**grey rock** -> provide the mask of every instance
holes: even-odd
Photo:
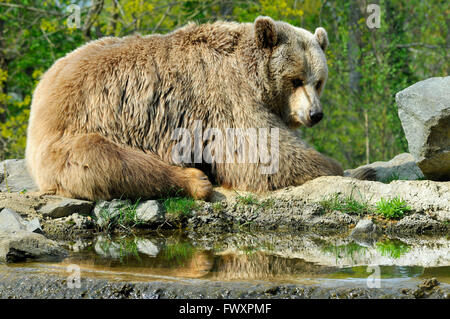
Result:
[[[25,230],[26,226],[22,223],[22,218],[15,212],[9,209],[3,209],[0,213],[0,230]]]
[[[365,181],[352,178],[337,176],[323,176],[307,182],[300,186],[281,189],[268,194],[256,195],[260,204],[268,200],[272,201],[272,205],[235,205],[236,192],[222,188],[215,188],[215,192],[220,195],[216,198],[223,198],[227,200],[221,200],[220,210],[216,210],[211,203],[202,203],[202,209],[197,210],[188,220],[188,228],[204,232],[215,230],[229,233],[237,225],[244,225],[249,229],[284,230],[294,231],[301,230],[313,231],[317,233],[323,231],[329,233],[341,232],[352,225],[356,225],[361,218],[357,215],[338,212],[325,212],[321,205],[317,204],[325,199],[337,196],[341,198],[351,197],[355,200],[373,207],[377,205],[381,199],[389,199],[398,197],[406,202],[413,212],[418,212],[432,216],[432,228],[439,233],[446,233],[445,223],[450,217],[450,182],[438,182],[427,180],[397,180],[388,184],[372,181]],[[391,230],[401,234],[401,227],[405,227],[405,231],[414,234],[411,230],[411,225],[400,223],[400,227]]]
[[[450,213],[445,211],[434,211],[436,212],[431,212],[429,213],[431,217],[437,220],[445,223],[446,222],[450,222]]]
[[[358,219],[346,213],[337,211],[333,211],[329,213],[315,218],[311,222],[305,224],[311,227],[319,226],[326,229],[327,228],[337,230],[345,226],[356,223]]]
[[[57,218],[64,217],[77,213],[84,215],[89,215],[94,207],[94,203],[89,201],[80,200],[74,199],[64,198],[57,202],[52,202],[42,207],[37,211],[45,217]]]
[[[311,205],[306,205],[301,209],[301,213],[304,220],[312,220],[315,218],[320,218],[324,214],[324,210],[322,207],[322,206],[315,204]]]
[[[411,154],[407,153],[403,153],[396,156],[389,161],[384,162],[380,161],[359,167],[355,169],[347,170],[344,173],[345,176],[351,176],[354,171],[364,168],[371,168],[375,170],[376,174],[376,181],[387,182],[394,180],[414,180],[423,179],[424,175],[416,163],[414,158]]]
[[[435,220],[429,216],[424,214],[416,213],[411,215],[407,216],[402,219],[397,223],[390,227],[388,231],[393,233],[400,234],[429,234],[442,233],[447,231],[447,226]]]
[[[11,231],[7,230],[0,230],[0,261],[5,262],[15,262],[24,261],[28,259],[47,260],[59,260],[67,256],[67,251],[62,248],[55,242],[46,238],[43,235],[34,233],[24,230],[15,230]]]
[[[146,224],[155,224],[164,222],[165,218],[165,212],[164,208],[158,201],[154,200],[149,200],[139,204],[136,208],[136,213],[138,220]]]
[[[334,176],[323,176],[307,182],[300,186],[287,189],[278,190],[272,193],[271,197],[277,200],[285,199],[289,200],[296,199],[300,199],[308,203],[313,202],[319,202],[325,198],[337,195],[344,197],[352,196],[355,200],[362,201],[375,206],[382,198],[386,199],[391,198],[398,197],[406,201],[413,211],[420,212],[431,212],[440,211],[442,215],[450,216],[450,182],[437,182],[428,180],[416,181],[404,181],[402,180],[394,181],[389,184],[371,181],[362,181],[346,177]],[[228,190],[223,190],[224,194]]]
[[[38,191],[38,188],[29,174],[27,169],[25,160],[10,159],[4,161],[0,163],[0,191],[5,192],[20,192],[26,190],[27,192],[31,192]]]
[[[379,236],[382,232],[380,228],[369,219],[361,219],[357,224],[353,230],[351,234],[352,237],[357,238],[363,239],[368,238],[374,238]]]
[[[410,153],[412,154],[421,170],[428,179],[437,180],[450,180],[450,77],[435,77],[417,83],[396,94],[396,101],[399,107],[398,112],[408,143]]]
[[[149,225],[158,224],[164,222],[165,218],[165,211],[163,207],[160,203],[155,200],[150,200],[139,203],[136,208],[136,222],[138,222]],[[111,201],[102,201],[98,202],[94,209],[94,215],[96,216],[97,224],[102,227],[107,223],[106,219],[110,219],[115,217],[119,214],[121,210],[128,207],[132,207],[132,203],[128,200],[121,200],[115,199]]]
[[[14,211],[10,209],[3,209],[0,213],[0,231],[4,231],[11,230],[9,231],[19,230],[26,230],[32,232],[39,233],[43,233],[43,232],[38,219],[36,218],[29,221],[25,220],[18,214]]]
[[[26,230],[37,233],[43,234],[43,230],[42,229],[38,218],[34,218],[26,222]]]

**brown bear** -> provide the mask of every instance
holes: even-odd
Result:
[[[166,35],[132,36],[121,38],[107,37],[88,43],[58,60],[43,76],[34,93],[29,123],[26,153],[27,164],[31,174],[42,192],[77,198],[95,200],[121,197],[136,198],[158,198],[181,190],[184,194],[199,199],[206,199],[212,191],[212,185],[206,174],[218,184],[236,189],[260,192],[300,184],[322,175],[344,175],[341,166],[335,161],[319,153],[302,141],[294,129],[301,125],[312,126],[322,118],[322,108],[319,99],[327,79],[327,67],[324,52],[328,44],[327,34],[323,28],[316,29],[315,34],[268,17],[259,17],[252,23],[217,22],[203,25],[189,24]],[[270,135],[270,143],[251,144],[267,155],[265,160],[251,147],[247,152],[253,161],[239,161],[232,159],[239,151],[231,149],[226,160],[217,160],[218,148],[226,146],[222,139],[202,138],[199,143],[189,139],[182,145],[173,135],[178,128],[192,131],[213,128],[217,130],[244,129],[244,146],[255,140],[249,133],[261,131],[259,138]],[[194,150],[203,150],[209,146],[215,145],[209,161],[199,160]],[[173,155],[184,146],[183,161]],[[275,169],[262,171],[275,158]],[[272,129],[264,134],[260,129]]]

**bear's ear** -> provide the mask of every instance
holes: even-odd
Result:
[[[277,41],[277,36],[276,32],[275,23],[270,17],[265,17],[261,16],[256,19],[254,23],[255,29],[255,34],[257,45],[261,48],[271,48],[275,46]]]
[[[321,27],[320,27],[315,30],[315,37],[323,51],[325,52],[325,51],[329,44],[327,33],[325,29]]]

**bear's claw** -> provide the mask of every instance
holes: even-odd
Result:
[[[186,189],[189,195],[195,199],[203,200],[208,198],[212,192],[212,185],[207,176],[200,170],[193,168],[185,168],[184,172],[186,176]]]

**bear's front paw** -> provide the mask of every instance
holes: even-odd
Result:
[[[212,185],[207,176],[200,170],[193,168],[185,168],[184,171],[186,178],[186,189],[189,195],[196,199],[205,200],[211,195],[212,191]]]

